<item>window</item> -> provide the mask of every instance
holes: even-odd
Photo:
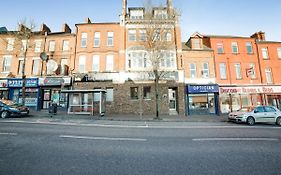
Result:
[[[250,63],[249,67],[250,67],[247,73],[248,76],[251,76],[252,79],[255,79],[256,77],[256,72],[255,63]]]
[[[7,41],[7,51],[12,51],[14,47],[14,43],[15,39],[13,38],[8,38]]]
[[[131,99],[136,100],[134,99],[138,99],[138,87],[131,87],[130,89],[130,93]]]
[[[219,68],[220,66],[220,78],[223,79],[227,79],[226,68],[226,64],[224,63],[220,63]]]
[[[262,55],[263,59],[268,59],[269,58],[268,53],[268,49],[266,48],[262,48]]]
[[[23,68],[23,64],[24,62],[23,58],[19,58],[18,67],[18,75],[22,75]]]
[[[94,55],[93,57],[93,61],[92,70],[96,72],[98,72],[99,71],[100,57],[99,55]]]
[[[200,39],[192,39],[193,50],[194,49],[200,49],[201,47],[201,43]]]
[[[40,74],[39,70],[40,72],[40,66],[41,68],[40,64],[41,62],[40,58],[34,58],[33,61],[32,71],[32,75],[38,75]]]
[[[79,68],[78,66],[79,73],[85,73],[86,71],[86,67],[85,69],[86,65],[85,66],[86,62],[86,56],[82,55],[79,57]]]
[[[81,33],[81,47],[83,48],[87,47],[87,33]]]
[[[143,10],[130,10],[130,19],[143,19]]]
[[[113,88],[106,88],[106,101],[111,102],[113,101]]]
[[[67,75],[68,73],[67,74],[68,70],[68,66],[67,68],[68,64],[68,59],[66,58],[62,58],[61,61],[61,74],[63,75]]]
[[[232,42],[231,47],[232,45],[232,53],[234,54],[238,54],[238,46],[237,42]]]
[[[107,43],[108,46],[113,46],[113,43],[114,39],[113,41],[114,35],[114,33],[112,32],[108,32],[108,36]]]
[[[172,36],[170,32],[168,31],[166,32],[165,33],[165,41],[169,41],[167,42],[172,41]]]
[[[113,64],[114,60],[113,59],[113,55],[107,55],[106,58],[106,71],[111,72],[113,71]]]
[[[268,106],[264,106],[265,111],[268,112],[276,112],[276,110],[272,107]]]
[[[196,78],[196,64],[194,63],[190,63],[190,77],[192,78]]]
[[[254,112],[256,113],[260,113],[265,112],[264,109],[264,107],[259,107],[255,108]]]
[[[22,40],[22,45],[21,49],[22,51],[26,51],[27,47],[27,40]]]
[[[41,45],[42,41],[40,40],[35,40],[35,50],[33,50],[37,53],[41,52]]]
[[[208,78],[209,76],[209,68],[208,63],[203,63],[203,69],[202,74],[203,78]]]
[[[281,59],[281,47],[277,48],[277,50],[278,58]]]
[[[144,87],[143,90],[143,99],[151,99],[151,87]]]
[[[129,36],[128,37],[129,41],[136,41],[136,30],[129,30],[128,33]]]
[[[65,51],[69,51],[69,41],[67,40],[63,40],[63,45],[62,50]]]
[[[217,43],[217,50],[218,54],[223,54],[224,52],[223,43]]]
[[[154,17],[158,19],[167,19],[168,17],[167,11],[165,10],[155,10],[154,13]]]
[[[10,72],[11,70],[11,66],[12,56],[4,56],[3,65],[3,72]]]
[[[55,50],[55,41],[49,41],[49,52],[54,52]]]
[[[250,42],[246,42],[246,46],[247,52],[248,54],[252,54],[253,52],[252,43]]]
[[[100,47],[100,32],[95,32],[94,35],[94,47]]]
[[[234,67],[235,66],[236,79],[242,79],[241,68],[241,64],[239,63],[235,63]]]
[[[160,63],[160,67],[163,68],[174,68],[175,66],[175,54],[172,52],[162,52],[160,58],[161,58]]]
[[[141,30],[139,31],[140,35],[140,41],[146,41],[147,40],[146,31],[145,30]]]
[[[272,77],[272,73],[271,68],[267,68],[265,69],[266,79],[268,84],[272,84],[273,82]]]
[[[160,29],[157,29],[157,31],[156,29],[153,37],[153,41],[160,41],[161,40],[161,36],[160,33],[161,33]]]

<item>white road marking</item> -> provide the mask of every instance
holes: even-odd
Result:
[[[135,138],[119,138],[103,137],[95,137],[81,136],[65,135],[61,135],[58,137],[63,138],[68,138],[81,139],[96,140],[102,140],[117,141],[143,141],[141,142],[147,141],[147,139]]]
[[[279,139],[275,138],[196,138],[192,139],[192,141],[279,141]]]
[[[18,134],[16,133],[0,133],[0,135],[10,135],[14,136]]]

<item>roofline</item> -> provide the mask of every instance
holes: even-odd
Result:
[[[75,26],[82,25],[105,25],[105,24],[118,25],[116,24],[120,25],[120,22],[102,22],[100,23],[79,23],[75,24]]]

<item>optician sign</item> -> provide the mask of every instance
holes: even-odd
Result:
[[[8,87],[22,87],[22,84],[23,80],[21,79],[14,78],[12,79],[8,79]],[[26,83],[25,87],[38,87],[38,79],[36,78],[28,78],[26,79]]]
[[[187,92],[190,93],[215,93],[219,91],[219,86],[216,84],[212,84],[214,85],[188,85],[187,88]]]
[[[268,93],[281,93],[281,86],[254,86],[252,87],[220,87],[219,89],[219,93],[222,94],[251,94]]]

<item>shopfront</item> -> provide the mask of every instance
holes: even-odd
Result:
[[[68,89],[71,85],[71,77],[47,77],[43,78],[39,78],[40,96],[39,101],[40,99],[40,105],[39,103],[40,109],[48,109],[50,104],[50,102],[57,104],[60,108],[61,109],[67,109],[67,101],[68,97],[66,93],[61,93],[61,90]]]
[[[25,105],[30,108],[37,110],[38,108],[39,89],[38,88],[38,78],[27,78],[25,88],[26,86],[25,95]],[[18,78],[10,78],[12,79],[8,79],[9,96],[9,100],[11,100],[15,102],[16,103],[22,103],[22,84],[23,80]]]
[[[209,114],[218,115],[218,95],[219,87],[216,83],[212,85],[187,85],[187,103],[186,107],[188,116],[189,115],[205,115]]]
[[[8,80],[6,79],[0,79],[0,99],[8,99],[9,98],[8,93],[9,95],[8,90],[9,90],[7,86]]]
[[[281,109],[281,86],[252,86],[240,87],[236,87],[224,86],[226,87],[221,87],[219,88],[220,96],[220,105],[221,113],[228,113],[232,111],[236,111],[242,108],[258,106],[259,105],[270,105],[275,106],[280,109]]]
[[[60,92],[67,94],[69,98],[68,111],[69,114],[80,114],[97,115],[102,116],[105,114],[106,90],[99,89],[95,89],[93,90],[63,90]]]

